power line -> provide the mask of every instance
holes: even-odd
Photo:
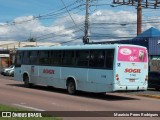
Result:
[[[124,0],[113,0],[113,4],[122,5],[127,5],[128,6],[129,5],[138,7],[137,8],[137,35],[140,34],[141,34],[142,30],[142,9],[143,7],[148,8],[150,7],[148,6],[152,6],[153,8],[153,5],[155,9],[159,7],[160,2],[157,1],[159,0],[153,0],[149,2],[150,1],[146,0],[142,2],[142,0],[126,0],[128,1]]]
[[[58,10],[44,14],[41,16],[49,16],[54,14],[60,11],[65,10],[65,7],[61,8]],[[76,4],[77,2],[77,0],[76,1],[66,6],[69,7],[70,7]]]
[[[63,42],[60,42],[60,44],[64,44],[72,42],[79,40],[83,39],[81,38],[83,37],[77,37],[79,38],[75,38],[75,39]]]
[[[61,1],[65,7],[65,8],[69,15],[71,19],[77,28],[78,28],[82,31],[84,30],[78,27],[80,26],[77,26],[77,25],[72,17],[65,4],[63,0],[61,0]]]
[[[28,20],[17,21],[16,23],[16,21],[10,22],[5,22],[7,23],[2,25],[2,23],[0,26],[4,26],[13,25],[21,24],[32,21],[37,19],[42,20],[43,19],[47,19],[53,17],[54,17],[58,18],[56,17],[62,15],[66,13],[66,11],[63,11],[67,8],[65,7],[71,7],[73,8],[71,8],[67,11],[72,11],[77,9],[78,8],[82,7],[84,5],[80,5],[73,7],[71,6],[76,5],[78,2],[78,0],[76,0],[76,1],[68,5],[67,6],[55,11],[40,15],[42,14],[37,15],[39,16],[33,16],[33,18]]]

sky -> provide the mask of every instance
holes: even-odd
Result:
[[[0,41],[19,41],[21,42],[26,41],[30,38],[35,38],[37,42],[54,42],[64,44],[82,44],[82,38],[84,35],[85,8],[85,0],[0,0]],[[90,42],[99,41],[105,41],[115,39],[130,39],[136,37],[136,21],[137,17],[136,12],[136,6],[121,6],[115,5],[111,7],[112,3],[112,0],[90,0],[89,5],[89,34]],[[158,15],[160,11],[159,9],[153,9],[147,8],[149,9],[143,8],[143,21],[142,32],[150,28],[150,27],[154,27],[160,30],[160,16]]]

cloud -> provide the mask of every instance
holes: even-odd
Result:
[[[36,19],[32,16],[28,16],[20,17],[16,18],[13,22],[7,25],[5,24],[7,23],[0,23],[0,40],[5,40],[13,39],[17,41],[24,41],[30,38],[31,37],[33,37],[37,39],[37,41],[44,42],[64,42],[71,41],[73,42],[68,42],[68,44],[82,44],[82,39],[81,39],[84,35],[84,22],[85,16],[71,13],[72,18],[68,15],[60,17],[62,18],[57,18],[57,20],[55,20],[51,26],[44,26],[42,22],[38,19]],[[93,41],[98,41],[102,40],[115,39],[115,38],[120,39],[135,37],[136,35],[136,14],[128,11],[120,11],[116,12],[109,10],[100,10],[96,11],[92,14],[90,14],[89,21],[89,32],[90,40]],[[160,25],[159,24],[155,22],[155,23],[148,22],[148,23],[143,24],[143,31],[149,28],[150,27],[155,27],[160,29]],[[154,21],[150,18],[146,19],[149,21]],[[74,42],[71,40],[75,40]],[[157,16],[156,18],[153,19],[157,19]]]
[[[4,27],[4,24],[1,24],[0,27],[1,28],[0,31],[0,35],[4,35],[8,33],[8,31],[9,33],[8,28]]]
[[[133,32],[135,36],[136,23],[131,25],[131,23],[135,23],[136,21],[136,14],[130,12],[124,11],[115,12],[106,10],[100,10],[98,11],[97,11],[91,15],[90,24],[91,29],[90,36],[92,36],[94,39],[94,35],[96,38],[103,39],[108,38],[113,39],[119,37],[120,37],[119,40],[122,37],[133,36]],[[132,31],[131,30],[133,31],[129,33],[128,31]]]

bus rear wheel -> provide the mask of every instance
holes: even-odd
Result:
[[[29,79],[28,75],[25,75],[23,78],[25,87],[27,87],[28,88],[32,86],[32,85],[33,84],[29,83]]]
[[[74,95],[76,92],[76,86],[74,80],[68,80],[67,85],[67,90],[70,95]]]

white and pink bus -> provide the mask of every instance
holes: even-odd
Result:
[[[92,92],[97,93],[119,91],[123,91],[136,90],[134,91],[142,90],[146,90],[148,85],[148,55],[147,50],[145,47],[134,45],[129,45],[111,44],[109,45],[95,45],[63,46],[41,47],[30,47],[18,48],[16,56],[15,69],[15,73],[14,78],[15,80],[24,82],[25,86],[29,87],[34,84],[52,86],[56,88],[60,88],[67,89],[69,94],[75,94],[77,90],[80,91]]]

